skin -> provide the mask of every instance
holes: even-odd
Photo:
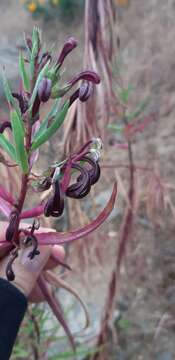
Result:
[[[37,284],[37,280],[39,276],[42,271],[55,268],[57,265],[56,261],[51,258],[52,254],[61,261],[64,261],[65,252],[63,247],[58,245],[52,246],[39,246],[40,255],[36,256],[31,261],[28,257],[28,255],[31,251],[31,246],[26,248],[20,249],[19,254],[14,263],[12,267],[15,274],[15,279],[12,283],[21,291],[22,291],[27,298],[32,302],[39,302],[43,300],[42,295]],[[6,279],[5,271],[9,258],[8,250],[4,251],[0,243],[0,277]],[[8,223],[4,222],[0,222],[0,241],[4,240],[6,230]],[[53,229],[40,228],[36,233],[47,231],[53,231]],[[30,225],[23,224],[24,227],[28,227]]]

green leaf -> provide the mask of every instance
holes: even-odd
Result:
[[[36,57],[38,54],[41,44],[41,32],[38,27],[35,26],[33,29],[32,38],[32,47],[30,59],[30,72],[31,78],[33,78],[35,66],[35,61]]]
[[[13,160],[16,162],[16,155],[14,146],[9,142],[3,134],[0,134],[0,144],[6,152],[11,158]]]
[[[24,144],[24,130],[22,124],[22,119],[20,118],[15,110],[12,110],[10,115],[11,117],[12,130],[15,144],[15,148],[16,156],[18,162],[24,174],[27,174],[29,170],[28,159],[27,153]]]
[[[57,99],[54,103],[51,109],[45,118],[42,122],[38,130],[34,136],[33,138],[33,142],[35,142],[37,138],[41,136],[45,131],[47,129],[49,120],[55,117],[57,112],[58,112],[58,108],[60,103],[60,99]]]
[[[37,94],[38,88],[38,86],[43,77],[47,75],[48,68],[50,63],[50,59],[45,65],[40,72],[36,81],[35,85],[30,101],[30,106],[29,111],[31,111],[33,104]]]
[[[133,86],[130,84],[129,83],[128,88],[124,89],[122,89],[119,93],[119,97],[122,102],[126,104],[128,104],[130,94],[133,90]]]
[[[30,78],[29,80],[28,74],[25,68],[25,64],[22,52],[21,52],[19,56],[19,69],[21,77],[22,77],[23,85],[26,91],[29,91],[30,89]]]
[[[52,137],[62,124],[64,120],[68,110],[69,106],[69,99],[64,105],[61,111],[57,114],[55,119],[52,123],[49,128],[46,129],[44,133],[43,133],[38,137],[37,137],[36,141],[34,141],[31,147],[31,150],[35,150],[48,140],[51,136]]]
[[[127,330],[131,325],[130,321],[127,319],[122,318],[122,319],[119,320],[117,324],[122,330]]]
[[[128,121],[131,121],[136,118],[144,111],[148,104],[150,100],[151,99],[145,99],[142,103],[141,101],[141,105],[140,103],[133,112],[129,112],[127,115],[126,113],[126,117]]]
[[[109,124],[107,127],[112,130],[118,133],[122,133],[123,129],[123,126],[121,125],[113,124]]]
[[[13,96],[10,88],[9,83],[6,76],[5,71],[2,72],[2,77],[4,92],[7,100],[9,104],[9,105],[13,106],[14,110],[15,109],[19,116],[20,116],[21,113],[19,108]]]

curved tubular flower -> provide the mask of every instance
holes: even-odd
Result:
[[[90,180],[89,175],[87,170],[78,164],[72,164],[72,168],[80,171],[81,175],[77,178],[77,182],[69,186],[66,191],[66,195],[69,197],[75,198],[79,198],[80,195],[81,197],[81,194],[87,194],[90,190],[91,185],[90,184]]]
[[[39,100],[43,102],[47,102],[49,100],[51,93],[52,86],[52,82],[51,80],[44,77],[41,81],[38,87],[38,94]]]
[[[44,208],[44,215],[47,217],[51,216],[56,217],[61,216],[64,210],[64,199],[61,188],[59,182],[59,180],[56,180],[53,184],[53,195],[47,202]]]
[[[99,180],[101,172],[100,167],[97,161],[95,161],[91,158],[87,156],[83,156],[81,160],[87,162],[91,165],[91,169],[88,170],[87,169],[88,173],[90,180],[90,185],[93,185]],[[77,181],[79,179],[78,177]]]
[[[64,60],[67,56],[73,49],[77,47],[77,40],[76,42],[75,38],[71,37],[69,38],[68,38],[64,45],[60,54],[58,58],[56,63],[58,66],[59,67],[63,64]]]
[[[88,71],[83,71],[78,74],[72,78],[73,79],[69,81],[68,84],[69,85],[72,87],[73,86],[80,80],[85,80],[91,82],[95,84],[99,84],[100,83],[100,79],[99,75],[95,72],[91,70],[86,70]]]
[[[83,71],[73,77],[61,90],[57,86],[61,77],[59,69],[65,58],[77,45],[76,41],[73,37],[66,41],[56,63],[53,63],[52,53],[42,50],[41,41],[41,32],[35,27],[31,38],[27,38],[26,42],[27,48],[27,59],[20,54],[19,69],[21,81],[19,91],[13,93],[4,73],[3,78],[4,90],[10,110],[11,122],[4,122],[0,127],[0,146],[15,163],[15,169],[20,166],[21,181],[19,194],[9,194],[0,184],[0,210],[8,219],[9,223],[7,227],[5,239],[0,242],[2,247],[8,251],[10,258],[6,270],[7,279],[12,282],[16,276],[13,270],[13,264],[21,247],[32,246],[29,256],[30,261],[36,256],[40,256],[38,246],[68,243],[85,236],[98,228],[108,217],[114,206],[117,190],[116,184],[106,206],[100,214],[85,227],[65,233],[59,232],[38,232],[39,224],[34,220],[41,215],[57,217],[63,215],[65,196],[80,200],[89,193],[92,186],[98,181],[100,176],[99,157],[101,146],[99,139],[91,139],[78,151],[71,154],[60,163],[50,164],[41,176],[33,174],[32,168],[37,162],[40,146],[49,141],[63,123],[70,106],[75,100],[85,101],[91,96],[94,86],[100,83],[100,76],[92,70]],[[64,318],[60,304],[50,294],[47,288],[44,269],[38,283],[45,297],[69,338],[71,344],[74,349],[74,339]],[[39,200],[35,207],[25,210],[25,202],[28,191],[32,186],[36,193],[48,190],[52,192],[48,199],[43,201]],[[40,108],[51,98],[57,99],[43,121],[40,120]],[[64,99],[61,107],[59,101],[78,81],[82,81],[78,89],[69,98]],[[33,218],[33,225],[27,229],[22,226],[21,219],[28,219]],[[12,124],[12,137],[10,142],[3,133],[6,128],[11,128]],[[70,269],[69,265],[61,262],[57,258],[57,262],[68,269]]]

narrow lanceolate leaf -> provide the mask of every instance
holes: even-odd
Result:
[[[8,81],[6,77],[5,71],[3,71],[2,74],[3,87],[6,98],[9,104],[10,105],[15,109],[19,116],[20,116],[20,110],[12,94]]]
[[[29,169],[27,152],[26,151],[24,144],[24,130],[22,124],[21,118],[20,118],[15,110],[12,110],[10,116],[11,114],[11,118],[12,130],[15,144],[15,148],[16,156],[17,160],[24,174],[28,173]]]
[[[109,124],[107,127],[112,130],[113,130],[118,133],[121,133],[123,130],[123,126],[116,124]]]
[[[60,99],[57,99],[54,103],[51,109],[45,118],[42,122],[38,130],[35,134],[33,138],[33,143],[38,138],[44,133],[48,126],[49,120],[55,117],[57,112],[58,112],[59,105],[60,103]]]
[[[0,147],[1,145],[6,152],[11,158],[13,160],[16,162],[16,155],[14,146],[9,142],[3,134],[0,134]]]
[[[31,150],[35,150],[51,138],[59,128],[62,124],[64,120],[68,110],[69,106],[69,101],[67,101],[64,105],[61,111],[57,114],[55,119],[49,127],[34,141],[32,145]]]
[[[43,78],[43,77],[47,75],[48,68],[50,63],[50,59],[45,65],[40,72],[36,81],[35,85],[30,101],[30,106],[29,111],[31,111],[33,104],[37,94],[38,88],[40,82]]]
[[[28,74],[25,67],[25,63],[24,60],[23,55],[24,54],[20,53],[19,58],[19,68],[20,74],[22,78],[23,84],[25,90],[28,91],[30,90],[30,80],[28,76]]]
[[[109,200],[106,206],[96,219],[91,222],[91,223],[80,229],[65,233],[57,232],[52,232],[36,234],[40,245],[44,245],[51,244],[49,245],[58,244],[62,244],[74,241],[88,235],[89,234],[98,228],[108,217],[112,211],[114,207],[117,191],[117,185],[115,182],[114,186],[113,191]]]

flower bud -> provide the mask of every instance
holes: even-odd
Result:
[[[93,84],[89,82],[85,82],[87,83],[82,83],[79,89],[79,97],[80,101],[85,102],[91,95],[93,91]]]
[[[72,37],[68,38],[64,45],[57,61],[57,65],[61,66],[64,60],[69,53],[75,48],[76,48],[77,44],[77,41]]]
[[[43,78],[40,83],[38,87],[38,96],[40,100],[40,101],[45,102],[47,102],[51,94],[52,85],[52,81],[50,79],[44,78]]]
[[[100,79],[99,75],[95,72],[91,70],[86,70],[88,71],[84,71],[80,73],[75,76],[74,77],[74,78],[67,83],[71,85],[72,86],[73,86],[80,80],[85,80],[91,82],[95,84],[99,84],[100,83]]]

